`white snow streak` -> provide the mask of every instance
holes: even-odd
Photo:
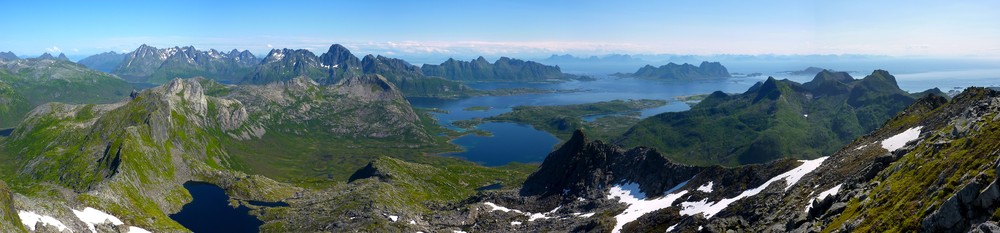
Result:
[[[676,200],[688,192],[686,190],[675,193],[669,193],[678,189],[682,186],[687,184],[686,180],[670,190],[667,195],[656,199],[644,199],[646,195],[640,192],[637,185],[631,184],[617,185],[610,188],[608,199],[619,198],[620,202],[628,204],[628,208],[620,214],[615,216],[616,224],[612,232],[620,232],[624,225],[637,219],[643,215],[669,206]]]
[[[58,228],[60,232],[68,228],[60,221],[50,216],[40,215],[30,211],[18,211],[18,215],[24,225],[28,227],[28,230],[35,231],[35,226],[39,221],[45,225],[49,225]]]
[[[772,183],[781,180],[785,180],[786,184],[786,191],[805,175],[811,172],[821,165],[828,157],[822,157],[814,160],[799,160],[804,163],[796,168],[772,178],[756,188],[748,190],[733,198],[726,198],[714,203],[709,203],[705,200],[694,202],[683,202],[680,214],[685,215],[694,215],[700,213],[704,214],[706,218],[710,218],[736,201],[751,196],[757,195]]]
[[[86,223],[91,232],[96,233],[95,225],[104,223],[109,222],[115,226],[124,224],[120,219],[116,217],[96,209],[88,207],[86,207],[83,211],[71,210],[82,222]]]
[[[805,212],[807,212],[811,209],[812,205],[813,202],[818,200],[820,201],[825,199],[826,197],[835,195],[838,193],[842,186],[842,184],[839,184],[834,187],[825,191],[822,192],[817,196],[811,199],[810,200],[805,209]]]
[[[909,129],[899,134],[893,136],[881,142],[882,147],[891,152],[899,149],[903,147],[907,143],[911,141],[916,140],[919,136],[922,126],[918,126]]]
[[[710,181],[708,183],[698,187],[697,190],[700,191],[707,193],[711,193],[713,191],[713,187],[714,183]]]
[[[513,212],[524,215],[529,217],[529,221],[534,221],[538,219],[546,219],[553,218],[547,215],[554,214],[559,208],[560,210],[561,206],[554,209],[546,213],[534,213],[526,212],[514,209],[510,209],[502,206],[497,205],[491,202],[484,202],[485,205],[491,207],[491,211]]]
[[[128,233],[152,233],[152,232],[142,228],[131,226],[130,225]]]

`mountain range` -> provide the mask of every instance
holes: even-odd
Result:
[[[307,50],[273,49],[264,58],[259,60],[248,51],[241,52],[234,50],[228,53],[221,53],[214,50],[201,51],[189,46],[160,49],[145,45],[126,55],[124,59],[112,73],[134,82],[161,83],[166,80],[179,77],[183,78],[199,76],[225,83],[264,84],[290,80],[300,76],[309,78],[321,84],[332,84],[346,77],[368,74],[379,74],[393,82],[408,96],[456,97],[468,95],[472,89],[458,83],[438,78],[425,77],[418,67],[399,59],[377,56],[362,60],[355,56],[345,47],[334,43],[327,52],[319,56]]]
[[[246,50],[242,51],[234,50],[227,53],[217,51],[213,49],[202,51],[191,46],[160,49],[143,44],[135,50],[127,54],[119,66],[111,72],[133,82],[163,83],[177,77],[190,77],[201,76],[225,82],[234,82],[240,80],[252,72],[259,61],[253,54]]]
[[[132,90],[132,86],[118,77],[101,72],[92,70],[67,60],[52,58],[45,59],[35,58],[31,59],[16,59],[12,60],[0,59],[0,104],[0,129],[14,126],[35,107],[50,102],[77,103],[106,103],[115,102],[127,97]]]
[[[118,53],[114,51],[111,51],[86,57],[76,62],[79,64],[88,67],[88,68],[104,72],[109,73],[113,72],[124,60],[127,54]]]
[[[627,146],[647,146],[659,149],[670,159],[687,164],[710,165],[714,164],[735,165],[765,162],[782,158],[812,159],[831,154],[857,137],[873,131],[923,94],[909,94],[899,88],[894,76],[883,70],[877,70],[862,79],[855,79],[845,72],[824,71],[817,74],[812,81],[802,84],[787,80],[768,79],[755,85],[742,94],[732,95],[720,92],[713,93],[687,111],[664,113],[640,121],[615,142]],[[927,92],[943,95],[939,90]]]
[[[9,52],[0,52],[0,60],[16,60],[20,58],[15,54],[13,52],[7,51]]]

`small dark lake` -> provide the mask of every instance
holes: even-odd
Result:
[[[10,128],[6,129],[0,129],[0,136],[1,136],[5,137],[10,136],[14,129],[13,128]]]
[[[197,233],[204,232],[259,232],[259,227],[264,223],[254,216],[249,214],[250,209],[248,207],[241,205],[237,208],[233,208],[229,205],[228,198],[223,189],[212,184],[200,182],[188,182],[183,185],[193,197],[193,201],[183,206],[182,210],[176,214],[170,215],[171,218],[190,230]]]

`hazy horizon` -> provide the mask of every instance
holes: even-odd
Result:
[[[321,54],[330,44],[339,43],[359,54],[377,54],[411,59],[453,57],[466,60],[479,56],[531,58],[565,54],[584,56],[612,54],[675,54],[688,55],[739,54],[755,55],[850,54],[958,58],[997,58],[1000,45],[1000,2],[828,1],[780,1],[766,3],[731,1],[708,4],[696,1],[643,1],[624,4],[598,1],[546,2],[522,1],[496,2],[298,2],[294,3],[246,2],[241,3],[188,1],[170,2],[111,2],[56,3],[16,2],[7,5],[12,9],[44,9],[41,13],[34,11],[13,11],[8,17],[15,19],[1,22],[0,51],[11,51],[21,56],[33,57],[46,52],[78,58],[109,51],[128,53],[143,43],[156,47],[193,46],[200,49],[249,50],[261,57],[274,48],[306,49]]]

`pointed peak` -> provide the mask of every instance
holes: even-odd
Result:
[[[329,51],[344,51],[350,53],[349,49],[339,44],[333,44],[329,49]]]
[[[567,143],[573,142],[576,143],[586,143],[587,141],[586,135],[584,133],[582,129],[575,129],[570,139]]]
[[[894,76],[887,71],[879,69],[874,71],[869,75],[862,79],[862,82],[872,88],[881,89],[890,89],[892,90],[899,89],[898,85]]]

